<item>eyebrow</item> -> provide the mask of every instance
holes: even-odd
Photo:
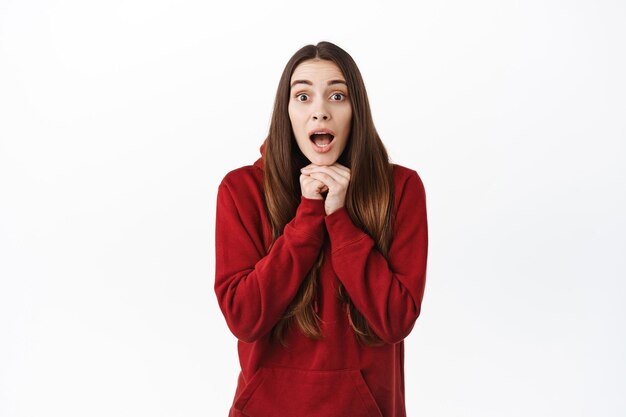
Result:
[[[313,85],[312,81],[306,80],[294,80],[291,84],[291,88],[293,88],[295,84],[300,84]],[[347,86],[346,82],[344,80],[338,79],[334,79],[336,80],[331,80],[327,82],[328,86],[334,85],[337,84],[343,84]]]

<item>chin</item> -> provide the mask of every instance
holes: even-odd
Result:
[[[337,160],[339,158],[328,156],[313,155],[310,157],[308,157],[309,161],[314,164],[322,166],[330,166],[334,164]]]

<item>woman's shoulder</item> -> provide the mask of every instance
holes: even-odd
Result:
[[[257,184],[262,178],[262,171],[255,165],[246,165],[236,168],[232,169],[225,174],[222,179],[220,185],[224,184],[228,186],[247,185],[252,181]]]
[[[223,177],[217,189],[227,192],[235,201],[246,200],[262,200],[263,188],[263,172],[257,167],[253,165],[246,165],[228,171]]]
[[[419,207],[426,198],[426,191],[421,178],[416,170],[408,167],[393,163],[394,191],[394,203],[397,211],[401,205],[405,205],[413,210]]]
[[[391,163],[393,170],[393,176],[396,187],[402,188],[404,184],[408,181],[412,179],[417,181],[420,186],[423,187],[423,183],[420,176],[416,170],[396,163]]]

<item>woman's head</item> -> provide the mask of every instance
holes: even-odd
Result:
[[[376,148],[377,135],[364,135],[364,131],[375,132],[365,86],[358,67],[350,55],[339,47],[329,42],[320,42],[316,45],[307,45],[298,50],[290,59],[286,65],[281,76],[276,96],[266,151],[271,151],[282,164],[288,157],[298,165],[297,169],[311,162],[320,165],[331,165],[336,161],[351,168],[352,161],[362,148]],[[323,138],[317,139],[321,146],[316,147],[309,134],[324,127],[336,133],[328,148],[323,147],[327,140]]]

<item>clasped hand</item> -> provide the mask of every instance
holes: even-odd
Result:
[[[325,200],[325,209],[327,216],[344,206],[346,193],[350,179],[350,169],[338,163],[328,166],[323,166],[314,164],[310,164],[301,169],[300,183],[303,197],[314,199],[324,199],[322,193],[328,191]]]

